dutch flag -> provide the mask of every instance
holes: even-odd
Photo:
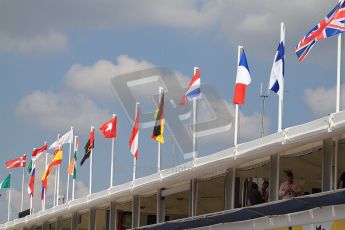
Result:
[[[236,81],[235,86],[235,90],[233,102],[235,104],[244,104],[245,100],[246,87],[251,83],[251,78],[249,68],[244,50],[243,50],[237,70]]]
[[[271,72],[269,85],[269,89],[274,92],[280,95],[283,90],[284,79],[285,59],[285,50],[284,37],[280,42],[275,56]]]
[[[198,67],[194,67],[194,75],[188,86],[187,92],[185,94],[182,98],[180,104],[181,105],[185,105],[187,100],[188,99],[189,99],[200,96],[201,91],[200,88],[200,71]]]

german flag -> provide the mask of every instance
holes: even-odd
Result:
[[[164,135],[163,137],[164,129],[164,91],[163,91],[159,102],[159,106],[155,113],[155,120],[156,118],[154,129],[152,134],[152,138],[158,142],[164,144]]]

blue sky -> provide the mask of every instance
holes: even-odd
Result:
[[[194,66],[200,66],[202,82],[213,86],[221,97],[231,105],[236,72],[237,46],[242,44],[245,48],[253,82],[248,88],[246,102],[241,111],[246,125],[241,128],[243,141],[260,137],[261,102],[259,97],[260,83],[267,85],[274,55],[279,41],[280,22],[284,20],[286,29],[286,72],[283,128],[303,123],[335,111],[336,54],[336,37],[317,43],[303,63],[298,62],[293,50],[298,41],[323,17],[333,8],[337,1],[307,0],[283,0],[279,1],[269,0],[245,1],[226,0],[208,1],[96,1],[87,0],[46,2],[42,1],[5,1],[0,2],[0,72],[2,81],[0,91],[1,117],[0,142],[3,163],[24,153],[29,154],[33,148],[54,141],[58,133],[63,135],[73,125],[81,139],[79,146],[83,147],[86,142],[90,125],[98,127],[115,113],[119,116],[118,138],[116,142],[115,185],[131,179],[132,158],[127,145],[131,126],[109,86],[109,79],[117,75],[156,66],[164,66],[179,72],[190,79]],[[104,139],[97,132],[94,162],[94,191],[105,189],[109,183],[109,170],[110,141]],[[142,159],[138,164],[138,177],[154,172],[156,145],[150,139],[151,130],[142,130],[141,141],[146,148],[141,150]],[[266,122],[266,133],[273,133],[277,128],[277,96],[271,93],[267,101]],[[163,148],[163,165],[167,167],[183,162],[180,154],[174,152],[171,137],[167,134],[167,143]],[[78,185],[80,195],[88,190],[88,163],[79,170]],[[16,201],[20,199],[20,170],[12,170]],[[0,197],[1,208],[0,221],[4,221],[7,216],[5,195]],[[4,166],[0,168],[0,177],[4,178],[8,173]],[[13,216],[20,205],[18,201],[13,207]],[[65,154],[62,168],[67,166],[67,154]],[[225,144],[221,148],[233,146],[231,140]],[[36,180],[38,197],[40,180]],[[35,201],[36,210],[40,210],[39,202]],[[67,181],[64,172],[61,179]],[[205,154],[213,151],[208,148]],[[79,153],[83,154],[81,147]]]

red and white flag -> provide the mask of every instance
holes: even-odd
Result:
[[[32,155],[32,161],[34,161],[39,158],[39,156],[46,151],[48,147],[46,143],[45,145],[44,145],[41,147],[33,150]]]
[[[6,167],[7,169],[11,169],[21,167],[26,167],[26,156],[24,153],[23,156],[19,157],[17,157],[17,158],[6,162]]]
[[[103,134],[105,138],[115,138],[116,136],[116,130],[117,120],[117,116],[114,116],[114,117],[105,123],[99,128],[100,130]]]
[[[137,114],[136,115],[134,127],[133,127],[129,143],[130,149],[131,152],[133,156],[137,159],[138,159],[138,147],[139,129],[139,122],[140,112],[138,107],[137,112]]]
[[[246,87],[251,83],[251,78],[249,70],[249,68],[244,50],[243,51],[238,66],[236,80],[235,86],[235,90],[233,102],[235,104],[244,104],[245,100]]]

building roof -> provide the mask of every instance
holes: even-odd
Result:
[[[55,219],[58,216],[71,216],[73,212],[85,210],[91,207],[103,206],[111,201],[116,201],[120,202],[132,199],[133,195],[147,194],[183,181],[204,177],[215,172],[225,170],[229,168],[237,167],[247,162],[260,158],[283,152],[288,150],[294,148],[327,138],[333,137],[344,133],[345,129],[345,110],[344,112],[334,113],[322,118],[300,125],[284,129],[283,131],[279,132],[251,141],[202,157],[198,158],[193,162],[189,162],[175,167],[163,170],[159,173],[136,179],[134,183],[128,182],[69,202],[43,211],[40,211],[24,218],[12,220],[0,226],[0,229],[12,229],[35,224],[41,223]]]

